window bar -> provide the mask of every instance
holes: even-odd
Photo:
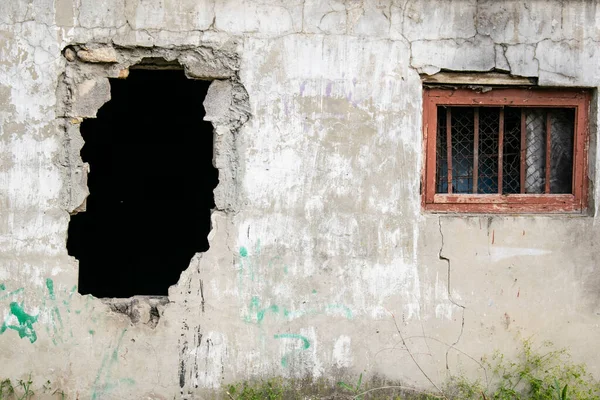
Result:
[[[448,184],[447,182],[448,188],[448,193],[451,194],[452,192],[452,151],[451,128],[451,108],[447,106],[446,111],[446,124],[447,146],[447,165],[448,171],[447,176]]]
[[[477,195],[478,189],[478,176],[479,156],[478,152],[479,144],[479,108],[475,106],[474,111],[474,133],[473,166],[473,193]]]
[[[526,113],[525,108],[521,108],[521,124],[520,155],[520,193],[525,194],[526,178],[526,118]]]
[[[503,153],[504,131],[504,109],[502,108],[500,109],[499,124],[499,129],[498,152],[498,193],[502,195],[503,171]]]
[[[545,193],[548,194],[550,193],[551,163],[551,112],[546,109],[546,142],[545,177]]]

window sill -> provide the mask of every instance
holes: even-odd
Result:
[[[571,194],[514,194],[508,195],[486,194],[435,194],[432,199],[428,199],[423,205],[425,210],[439,212],[482,213],[583,213],[585,209],[583,202],[575,196]]]
[[[581,201],[579,201],[572,195],[567,194],[555,195],[471,195],[435,194],[432,202],[422,204],[425,211],[444,213],[499,214],[571,214],[585,215],[585,208]]]

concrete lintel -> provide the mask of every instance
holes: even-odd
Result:
[[[492,85],[531,86],[537,85],[537,78],[513,76],[508,74],[497,72],[457,72],[444,71],[431,75],[421,75],[422,82],[426,84],[448,84],[481,85]]]

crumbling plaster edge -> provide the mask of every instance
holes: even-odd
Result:
[[[85,118],[95,118],[98,110],[110,100],[110,89],[109,78],[126,78],[130,67],[140,63],[145,58],[159,58],[178,63],[189,79],[212,80],[204,104],[206,112],[205,119],[213,124],[214,145],[213,164],[219,171],[219,185],[214,189],[216,208],[212,211],[209,237],[210,249],[205,253],[196,253],[176,284],[170,287],[168,296],[135,296],[128,298],[99,298],[100,302],[110,311],[128,316],[131,324],[141,323],[153,329],[157,326],[167,307],[174,302],[182,286],[191,284],[190,280],[199,261],[204,255],[209,255],[220,241],[228,241],[230,233],[216,231],[230,228],[231,224],[226,221],[221,229],[217,219],[228,220],[237,213],[243,201],[239,173],[243,170],[240,166],[238,136],[242,125],[250,119],[249,95],[239,79],[239,56],[231,46],[217,48],[212,45],[176,48],[123,48],[106,44],[95,43],[88,45],[68,45],[62,51],[66,61],[57,89],[57,120],[64,135],[63,152],[58,163],[64,172],[65,183],[61,195],[63,208],[71,215],[85,211],[85,203],[88,195],[87,178],[89,167],[81,158],[80,152],[84,145],[79,127]],[[68,225],[65,225],[65,244],[68,236]],[[74,263],[78,264],[77,260],[71,256]]]

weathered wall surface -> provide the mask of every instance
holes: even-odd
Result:
[[[590,349],[599,336],[600,286],[595,245],[599,238],[593,189],[589,216],[457,216],[426,214],[420,210],[419,182],[422,159],[420,73],[435,73],[441,69],[480,71],[495,69],[538,78],[540,85],[597,87],[600,83],[598,44],[600,7],[597,1],[403,1],[381,0],[348,1],[109,0],[13,0],[0,3],[0,378],[36,377],[56,383],[72,398],[197,398],[226,382],[272,376],[336,379],[364,374],[429,387],[402,346],[391,314],[422,366],[438,384],[451,373],[481,374],[478,365],[451,345],[477,359],[497,347],[508,354],[517,346],[519,334],[569,347],[577,361],[587,362],[592,372],[600,376],[600,357]],[[77,294],[78,262],[68,256],[65,245],[70,212],[80,207],[85,196],[86,168],[79,157],[78,119],[107,101],[106,76],[130,65],[136,51],[168,54],[185,64],[189,75],[207,78],[222,70],[234,71],[219,78],[244,90],[215,89],[216,160],[222,181],[217,190],[210,251],[194,258],[165,303],[156,305],[160,318],[157,322],[141,300],[131,318],[98,299]],[[67,60],[61,52],[69,45],[99,44],[114,48],[117,59],[112,67]],[[201,69],[218,58],[206,48],[231,54],[231,63],[220,63],[215,70]],[[590,186],[596,187],[596,140],[593,136],[590,151]],[[70,95],[64,90],[66,81],[75,86]]]

